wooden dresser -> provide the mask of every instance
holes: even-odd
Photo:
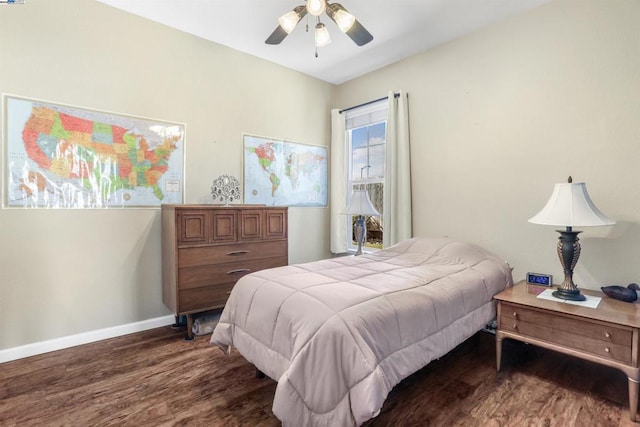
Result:
[[[592,308],[538,298],[536,293],[541,288],[521,282],[495,296],[498,303],[498,328],[496,332],[496,346],[497,370],[500,370],[503,339],[508,338],[518,340],[619,369],[627,375],[631,421],[636,419],[640,376],[639,353],[640,305],[616,300],[606,297],[602,292],[580,289],[583,294],[602,298],[597,307]]]
[[[162,241],[163,301],[176,315],[187,315],[188,339],[192,339],[192,314],[223,307],[233,286],[240,277],[255,271],[288,264],[287,207],[268,207],[257,205],[232,205],[227,207],[216,205],[161,205]]]

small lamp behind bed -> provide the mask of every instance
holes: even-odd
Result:
[[[344,213],[348,215],[357,215],[357,216],[354,226],[354,232],[358,246],[355,255],[362,255],[362,245],[366,232],[366,220],[365,216],[379,216],[380,214],[371,203],[367,190],[363,189],[364,190],[354,190],[353,194],[352,194],[350,203],[347,209]]]

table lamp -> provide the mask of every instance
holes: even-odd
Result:
[[[365,188],[362,190],[354,190],[351,197],[350,203],[347,209],[344,213],[348,215],[357,215],[357,216],[354,226],[354,232],[358,246],[355,255],[362,255],[362,245],[366,232],[366,221],[365,216],[379,216],[380,214],[371,203],[368,193]]]
[[[528,221],[531,223],[545,225],[565,226],[567,230],[557,230],[560,234],[557,250],[564,273],[564,281],[552,295],[557,298],[575,301],[581,301],[586,300],[573,281],[573,271],[579,258],[581,250],[578,235],[581,231],[573,231],[573,227],[612,225],[616,223],[604,215],[594,204],[588,194],[585,183],[573,183],[570,176],[567,183],[557,183],[549,200],[542,210]]]

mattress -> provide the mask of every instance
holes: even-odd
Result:
[[[234,287],[211,338],[211,343],[228,352],[233,346],[262,372],[277,381],[272,411],[286,426],[357,426],[378,414],[389,392],[401,380],[452,349],[472,335],[495,317],[494,295],[512,284],[511,270],[506,262],[481,247],[447,238],[414,238],[372,254],[355,257],[341,257],[259,271],[242,277]]]

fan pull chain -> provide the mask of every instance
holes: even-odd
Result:
[[[315,57],[318,58],[318,48],[317,43],[316,45],[314,41],[315,49]],[[320,21],[320,17],[318,16],[317,16],[317,22],[319,25]],[[315,33],[314,35],[314,40],[315,38]]]

